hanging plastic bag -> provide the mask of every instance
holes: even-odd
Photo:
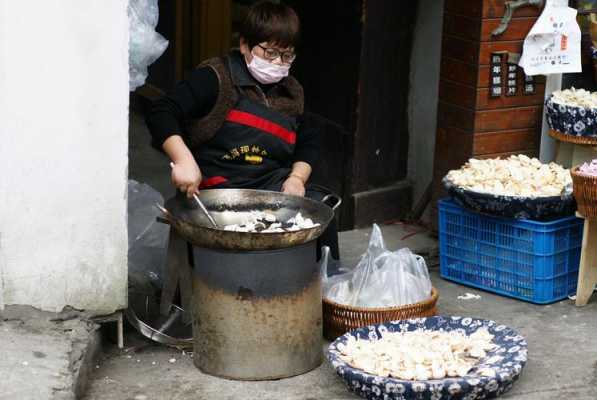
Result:
[[[349,272],[329,277],[322,263],[324,297],[335,302],[346,305],[371,308],[376,307],[390,307],[416,303],[428,299],[431,294],[431,283],[426,264],[423,258],[414,254],[408,249],[402,249],[392,252],[386,249],[381,230],[378,226],[374,225],[367,252],[362,256],[357,266]]]
[[[168,46],[168,41],[161,35],[155,31],[159,17],[158,0],[129,0],[128,8],[129,30],[129,90],[133,91],[138,87],[144,84],[148,74],[148,66],[154,62],[161,56]]]
[[[147,184],[140,183],[134,180],[128,180],[128,239],[129,249],[128,253],[129,275],[132,283],[143,287],[148,281],[154,287],[159,288],[163,287],[163,282],[166,264],[166,249],[169,231],[169,227],[162,223],[157,222],[156,217],[160,214],[155,205],[156,203],[163,204],[163,198],[160,193]]]
[[[573,73],[582,71],[581,58],[581,30],[576,20],[577,10],[567,6],[568,1],[550,0],[540,16],[525,39],[523,46],[523,54],[518,64],[524,69],[526,75],[532,76],[541,74],[545,75],[552,74]]]

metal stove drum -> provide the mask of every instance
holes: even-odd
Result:
[[[251,211],[264,211],[275,215],[278,220],[284,221],[301,212],[304,217],[312,219],[318,226],[293,232],[267,233],[235,232],[212,228],[207,218],[193,201],[179,195],[165,203],[165,220],[171,225],[168,276],[162,296],[161,307],[163,314],[171,312],[177,285],[183,310],[188,310],[186,320],[192,320],[193,332],[194,363],[202,371],[211,375],[240,380],[260,380],[284,378],[305,373],[319,366],[322,361],[322,300],[320,267],[317,258],[316,240],[334,217],[334,210],[341,202],[336,195],[327,196],[322,202],[275,192],[240,189],[202,190],[200,198],[220,226],[241,223]],[[187,261],[186,243],[191,243],[192,270]],[[326,201],[335,201],[334,207],[326,206]]]

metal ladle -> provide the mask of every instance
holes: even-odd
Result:
[[[193,193],[193,197],[196,202],[207,217],[211,223],[215,228],[219,228],[216,222],[212,216],[210,214],[207,209],[204,205],[199,198],[196,193]],[[171,162],[170,164],[171,168],[174,168],[175,163]]]

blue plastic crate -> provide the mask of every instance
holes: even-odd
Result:
[[[576,291],[582,241],[583,221],[573,216],[547,222],[542,222],[495,217],[466,210],[450,200],[440,200],[438,206],[439,212],[440,260],[440,273],[442,278],[507,296],[539,304],[551,303],[565,298]]]

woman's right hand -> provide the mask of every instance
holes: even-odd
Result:
[[[171,179],[176,188],[187,194],[187,197],[191,198],[197,192],[202,180],[202,174],[194,158],[192,158],[170,164],[172,168],[171,175]]]

